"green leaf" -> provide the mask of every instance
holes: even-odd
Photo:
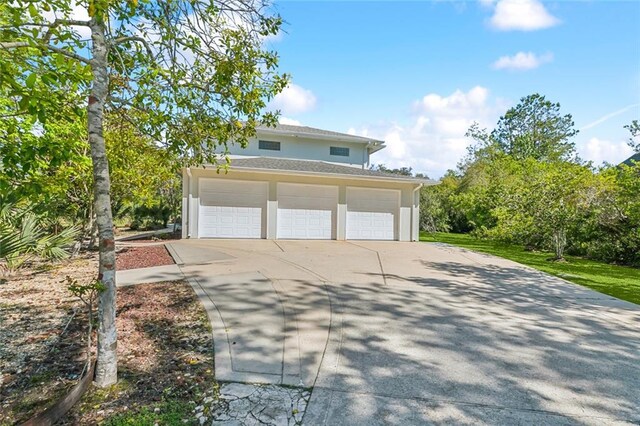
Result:
[[[26,78],[25,83],[27,88],[33,88],[37,79],[37,75],[36,73],[32,73]]]
[[[30,99],[30,97],[26,95],[24,95],[20,100],[18,103],[18,105],[21,111],[23,111],[28,107]]]
[[[57,76],[53,73],[49,73],[45,74],[41,77],[42,81],[48,85],[52,85],[56,83],[57,81]]]
[[[57,54],[55,57],[55,65],[60,68],[64,67],[66,61],[65,57],[61,54]]]

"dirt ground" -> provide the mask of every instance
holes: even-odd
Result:
[[[87,317],[83,305],[68,291],[64,282],[66,275],[83,283],[89,283],[97,271],[97,257],[94,252],[54,265],[39,265],[34,268],[20,271],[9,277],[0,280],[0,409],[0,424],[11,424],[26,419],[32,414],[45,408],[75,384],[84,364]]]
[[[26,420],[49,406],[76,384],[84,365],[87,318],[84,306],[67,291],[65,277],[69,276],[81,283],[89,283],[97,275],[97,253],[88,253],[79,257],[53,265],[37,265],[0,280],[0,425],[13,424]],[[214,384],[212,338],[206,314],[189,285],[183,282],[157,283],[118,289],[117,304],[118,349],[120,380],[112,389],[104,390],[91,389],[67,417],[64,424],[95,424],[120,412],[148,406],[168,398],[196,399],[202,390]],[[166,253],[164,246],[150,246],[151,251],[125,251],[125,256],[135,256],[140,259],[162,258],[156,252],[162,250]]]
[[[213,344],[211,331],[206,313],[189,285],[181,281],[155,284],[147,284],[118,289],[118,308],[117,312],[118,336],[119,383],[108,389],[92,388],[70,412],[61,424],[96,424],[122,414],[170,401],[193,402],[193,408],[207,390],[214,386]]]

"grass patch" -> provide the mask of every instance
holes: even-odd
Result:
[[[148,407],[144,407],[125,413],[121,413],[111,417],[101,424],[105,426],[128,426],[179,425],[197,425],[198,423],[194,417],[193,412],[193,406],[187,402],[176,400],[170,400]]]
[[[489,240],[475,238],[467,234],[439,233],[432,234],[421,232],[420,240],[426,242],[440,242],[494,255],[508,259],[534,268],[539,270],[614,297],[634,303],[640,304],[640,269],[614,265],[572,256],[566,256],[566,262],[554,262],[547,260],[554,255],[549,252],[535,252],[525,251],[522,247],[504,244]]]

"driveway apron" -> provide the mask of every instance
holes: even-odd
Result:
[[[217,379],[221,380],[295,385],[314,388],[303,422],[310,425],[352,425],[452,423],[461,424],[634,424],[640,421],[640,307],[546,275],[509,261],[438,244],[383,242],[190,240],[172,243],[172,248],[184,259],[181,268],[205,303],[214,327]],[[191,264],[188,252],[198,253]]]

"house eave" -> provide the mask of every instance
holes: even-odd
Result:
[[[228,169],[231,172],[235,171],[257,173],[266,175],[271,174],[291,176],[306,176],[319,177],[331,179],[343,179],[360,180],[372,182],[392,182],[400,184],[411,184],[417,186],[430,186],[437,185],[441,182],[425,179],[409,178],[405,177],[383,176],[372,176],[341,173],[326,173],[320,172],[277,169],[270,169],[249,167],[233,166]],[[204,165],[203,168],[217,171],[218,167],[214,165]]]
[[[301,131],[280,130],[273,128],[261,128],[256,130],[256,135],[265,134],[274,134],[292,137],[302,137],[317,140],[327,140],[331,141],[367,144],[371,143],[373,147],[379,147],[372,152],[382,149],[386,146],[384,141],[359,136],[341,135],[325,135]]]

